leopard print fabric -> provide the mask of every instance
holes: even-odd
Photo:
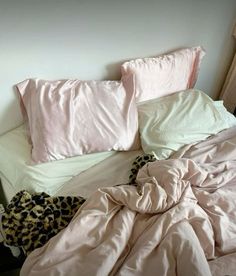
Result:
[[[85,199],[81,197],[51,197],[45,193],[38,193],[32,195],[26,191],[19,191],[12,199],[5,212],[2,217],[2,225],[5,235],[5,241],[7,245],[21,247],[26,255],[27,255],[35,249],[44,245],[47,241],[61,230],[67,226],[78,209],[84,203]]]
[[[131,172],[129,176],[129,182],[128,184],[132,185],[136,185],[136,179],[139,169],[140,169],[149,162],[153,162],[157,160],[153,154],[142,154],[144,155],[137,156],[134,161],[132,165]]]
[[[16,194],[11,201],[2,217],[2,227],[5,233],[5,241],[7,245],[21,247],[26,255],[32,252],[33,250],[42,246],[52,237],[67,226],[80,206],[85,202],[85,199],[81,197],[51,197],[45,193],[37,193],[32,195],[24,190]],[[139,169],[149,162],[157,161],[153,154],[145,154],[135,158],[130,172],[128,184],[137,186],[136,179]]]

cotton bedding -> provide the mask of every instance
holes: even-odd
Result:
[[[133,160],[141,151],[118,152],[110,151],[90,154],[69,158],[62,160],[40,164],[36,166],[31,166],[31,147],[28,141],[25,124],[1,136],[0,137],[0,172],[3,189],[7,202],[19,191],[25,189],[30,192],[45,192],[51,196],[58,194],[67,195],[66,192],[71,192],[76,191],[77,186],[80,185],[82,196],[86,197],[97,188],[111,185],[110,178],[114,184],[126,183],[129,170]],[[148,120],[149,130],[146,126],[145,130],[140,126],[144,124],[142,117],[139,114],[141,139],[148,137],[148,142],[151,134],[152,146],[150,149],[151,142],[148,145],[148,152],[154,145],[157,159],[163,158],[162,153],[168,151],[168,155],[172,153],[182,145],[191,142],[196,135],[189,131],[188,126],[192,121],[188,119],[190,114],[194,115],[191,111],[191,104],[189,104],[190,108],[180,117],[180,121],[185,122],[186,127],[182,126],[178,128],[178,132],[173,131],[174,127],[173,122],[176,118],[174,111],[168,115],[169,120],[166,120],[165,109],[152,110],[151,114],[145,112],[145,119],[148,115]],[[228,113],[223,106],[222,100],[214,102],[209,99],[212,109],[216,114],[214,116],[218,127],[212,127],[205,133],[201,133],[200,137],[204,138],[217,130],[227,128],[235,124],[235,119],[232,114]],[[178,102],[178,109],[184,104],[183,99],[188,98],[190,102],[195,102],[200,96],[206,98],[207,96],[202,92],[195,90],[187,90],[172,95],[168,97],[160,98],[162,108],[164,103],[168,108],[172,108],[167,104],[171,104],[176,108]],[[139,112],[153,108],[153,102],[144,102],[143,105],[139,105]],[[156,113],[159,117],[159,129],[165,130],[164,133],[158,131],[155,139],[155,143],[152,129],[156,129]],[[73,181],[73,176],[82,175],[81,179]],[[145,149],[146,141],[142,142],[144,151]],[[173,128],[168,127],[172,122]],[[95,170],[92,168],[97,165]],[[178,98],[179,94],[183,96]],[[169,130],[167,135],[167,126]],[[99,175],[100,178],[95,178]],[[182,99],[178,101],[175,99]]]
[[[52,196],[80,195],[86,198],[98,188],[102,186],[110,186],[112,181],[114,185],[128,182],[130,168],[134,159],[139,155],[143,153],[142,149],[136,151],[120,152],[113,151],[90,154],[42,164],[35,166],[30,165],[30,146],[27,141],[27,137],[25,125],[21,125],[5,134],[0,137],[0,177],[6,203],[9,203],[12,197],[18,192],[22,190],[26,190],[30,192],[45,192]]]
[[[100,188],[90,196],[78,211],[68,226],[41,248],[35,250],[27,258],[21,270],[21,276],[30,275],[145,275],[235,275],[236,267],[236,188],[236,126],[223,131],[216,135],[196,144],[186,146],[172,155],[170,159],[157,161],[149,163],[140,170],[136,180],[139,186],[122,185],[111,187]]]
[[[67,182],[57,191],[56,196],[63,196],[70,195],[75,196],[79,195],[85,198],[87,198],[93,194],[98,188],[105,187],[113,186],[123,184],[129,182],[129,177],[132,164],[137,156],[143,155],[143,150],[137,150],[139,151],[120,152],[106,159],[87,170],[76,176]]]
[[[0,170],[3,189],[5,193],[5,197],[9,203],[11,197],[19,191],[25,189],[31,192],[45,192],[53,196],[62,186],[66,182],[70,180],[73,176],[78,175],[82,172],[89,169],[96,164],[116,154],[116,152],[104,152],[91,154],[69,158],[62,160],[42,164],[35,166],[30,165],[31,154],[30,152],[31,148],[27,140],[25,125],[21,125],[5,134],[0,137]]]
[[[37,79],[29,79],[17,85],[20,95],[22,114],[28,129],[27,134],[23,126],[0,136],[0,174],[5,195],[8,201],[15,192],[23,190],[19,195],[27,195],[24,202],[30,210],[27,197],[32,192],[46,192],[49,201],[53,199],[49,196],[68,196],[83,197],[83,203],[67,227],[58,233],[41,247],[33,251],[27,258],[21,271],[21,275],[185,275],[232,275],[236,269],[236,244],[235,201],[236,193],[234,187],[236,179],[236,128],[231,128],[236,122],[234,117],[226,111],[222,102],[215,102],[202,91],[192,90],[180,90],[194,87],[202,58],[205,53],[201,47],[193,47],[174,52],[170,55],[127,62],[122,65],[122,77],[120,81],[88,81],[70,80],[48,81]],[[137,156],[144,153],[151,156],[150,162],[141,166],[136,179],[129,177],[131,165]],[[16,225],[29,218],[23,206],[21,214],[23,219],[18,218],[18,200],[16,200]],[[49,227],[47,215],[42,217],[37,196],[35,211],[40,209],[39,216]],[[138,149],[140,145],[143,149],[127,152],[117,152],[109,150],[127,150]],[[84,117],[84,109],[94,114],[88,118]],[[134,136],[138,146],[131,146]],[[80,89],[75,89],[72,83],[79,84]],[[198,107],[190,108],[197,103],[201,103]],[[46,214],[49,206],[44,204]],[[28,226],[22,227],[22,234]],[[202,120],[200,123],[198,111],[201,115]],[[221,131],[218,135],[205,139]],[[175,99],[182,95],[179,102]],[[107,144],[110,140],[112,133],[112,143]],[[162,154],[167,148],[168,154]],[[170,96],[169,106],[167,100]]]
[[[178,150],[185,145],[204,140],[211,135],[235,125],[235,117],[225,109],[222,101],[213,101],[208,95],[201,91],[196,89],[191,89],[178,92],[165,97],[147,101],[138,106],[139,120],[139,129],[142,147],[145,153],[153,153],[157,159],[167,159],[174,152]]]

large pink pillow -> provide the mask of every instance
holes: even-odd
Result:
[[[137,59],[126,62],[121,66],[122,80],[128,92],[132,94],[135,93],[136,97],[136,102],[140,102],[168,95],[175,92],[187,89],[193,88],[197,79],[200,64],[205,52],[201,46],[189,48],[176,51],[166,55],[162,55],[154,58],[149,58]]]
[[[49,81],[37,79],[28,79],[16,85],[18,91],[20,95],[23,106],[23,116],[27,118],[32,144],[32,159],[33,163],[38,163],[56,160],[89,153],[114,150],[119,151],[133,150],[140,147],[138,136],[138,118],[134,95],[127,94],[121,82],[115,81],[90,81],[68,80]]]

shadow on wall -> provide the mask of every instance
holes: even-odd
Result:
[[[106,71],[107,73],[105,78],[103,79],[106,80],[120,80],[121,78],[121,65],[126,61],[120,61],[122,62],[111,63],[106,66]]]

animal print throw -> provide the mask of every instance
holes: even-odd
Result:
[[[39,193],[31,194],[23,189],[13,197],[11,201],[2,217],[2,227],[5,233],[5,241],[7,245],[12,246],[21,247],[26,255],[32,252],[33,250],[42,246],[52,237],[67,226],[80,206],[85,202],[84,198],[79,196],[75,197],[68,196],[64,197],[52,197],[45,193]],[[137,157],[133,162],[129,177],[129,185],[136,185],[136,177],[140,168],[142,168],[146,163],[156,161],[156,158],[151,154],[144,154]]]
[[[140,169],[149,162],[153,162],[157,160],[153,154],[142,154],[144,155],[137,156],[132,164],[132,166],[129,177],[129,184],[131,185],[135,185],[136,181],[136,179],[139,169]]]
[[[69,196],[65,197],[51,197],[45,193],[41,193],[31,194],[24,190],[17,193],[12,199],[5,212],[2,217],[2,225],[5,235],[5,241],[7,245],[21,247],[26,255],[27,255],[35,249],[44,245],[49,239],[57,234],[61,230],[67,226],[78,209],[84,203],[85,199],[81,197],[73,197]]]

